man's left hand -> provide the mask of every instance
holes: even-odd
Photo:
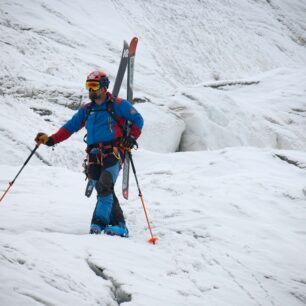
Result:
[[[121,142],[123,147],[130,150],[134,148],[138,148],[138,145],[135,138],[131,136],[125,136],[127,137],[123,137],[122,142]]]

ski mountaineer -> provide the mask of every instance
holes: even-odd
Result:
[[[89,92],[89,98],[91,101],[81,106],[71,119],[64,124],[55,134],[49,136],[45,133],[38,133],[35,139],[37,144],[44,144],[48,146],[52,146],[65,140],[84,126],[87,130],[87,135],[86,140],[87,146],[86,151],[88,155],[88,176],[94,184],[97,192],[97,201],[91,223],[90,234],[99,234],[102,232],[112,235],[127,236],[128,232],[122,210],[114,191],[114,186],[120,171],[124,155],[125,150],[130,150],[138,146],[136,140],[140,135],[143,124],[143,119],[139,112],[133,107],[129,101],[119,98],[113,99],[112,94],[107,90],[110,82],[106,74],[102,71],[94,71],[88,75],[86,82],[86,88]],[[124,125],[127,120],[132,123],[129,135],[125,135]]]

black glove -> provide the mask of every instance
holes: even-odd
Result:
[[[45,144],[45,145],[50,146],[54,146],[55,144],[54,139],[52,137],[48,137],[48,139],[46,143]]]
[[[134,148],[138,148],[138,145],[135,138],[131,136],[127,136],[122,138],[122,145],[125,149],[129,149],[130,150]]]

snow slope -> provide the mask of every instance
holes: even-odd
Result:
[[[305,79],[306,3],[301,0],[160,1],[120,0],[88,2],[80,1],[2,0],[0,6],[0,193],[4,191],[34,146],[33,139],[38,131],[53,133],[72,116],[80,104],[88,100],[83,81],[91,70],[101,68],[108,73],[113,84],[117,70],[123,40],[137,35],[139,39],[136,61],[135,86],[136,108],[144,115],[145,125],[139,149],[134,155],[137,171],[154,232],[159,238],[157,246],[145,242],[150,237],[134,181],[131,176],[130,200],[126,202],[120,198],[130,231],[130,239],[87,235],[96,197],[84,198],[85,181],[80,169],[84,156],[83,130],[53,149],[41,146],[0,205],[0,305],[116,305],[125,303],[131,305],[245,305],[306,305],[305,253],[306,181],[305,135],[306,97]],[[116,191],[120,195],[121,176]],[[121,96],[126,94],[123,86]]]
[[[2,1],[0,11],[0,41],[1,47],[0,76],[0,104],[9,104],[11,108],[26,112],[27,116],[17,119],[21,126],[28,126],[29,136],[12,134],[11,127],[5,122],[0,123],[0,141],[10,147],[16,143],[21,147],[30,147],[30,141],[38,127],[51,134],[69,118],[81,103],[88,101],[83,83],[86,75],[93,69],[101,68],[108,73],[112,82],[116,74],[123,40],[137,35],[140,41],[136,59],[135,90],[136,97],[157,105],[168,105],[169,100],[187,105],[192,117],[199,117],[203,124],[197,124],[190,129],[190,118],[175,111],[181,120],[165,107],[151,120],[152,108],[144,104],[142,109],[146,116],[145,139],[150,135],[151,141],[142,141],[143,148],[160,152],[171,152],[179,150],[217,149],[221,147],[241,145],[255,145],[289,149],[303,148],[304,139],[299,130],[303,126],[290,123],[296,121],[294,115],[284,121],[283,110],[290,111],[290,104],[294,102],[299,112],[297,116],[304,114],[305,72],[306,54],[305,50],[306,8],[304,1],[232,1],[221,2],[209,1],[153,1],[114,1],[91,3],[60,1],[47,2],[42,0],[26,1]],[[232,113],[233,120],[247,127],[225,135],[207,113],[222,113],[235,103],[239,109]],[[257,86],[246,87],[238,91],[238,96],[230,90],[223,95],[219,92],[213,93],[209,89],[195,88],[197,83],[208,84],[223,82],[242,82],[246,80],[265,83]],[[256,102],[258,91],[262,93],[260,108],[264,108],[268,116],[244,108],[242,118],[238,118],[242,106],[250,99]],[[1,117],[6,117],[9,122],[15,121],[16,111],[8,111],[5,106],[0,109]],[[44,156],[50,163],[58,166],[62,164],[62,154],[55,153],[51,156]],[[6,148],[2,156],[17,164],[20,157],[17,152],[8,152]],[[171,136],[164,127],[161,140],[153,126],[164,126],[164,121],[170,122]],[[183,94],[196,95],[206,109],[196,107]],[[71,148],[70,154],[74,155],[81,141],[75,140],[66,149]],[[277,124],[286,126],[286,139],[279,135]],[[80,151],[72,162],[65,162],[71,169],[83,155]],[[186,134],[191,140],[200,136],[201,141],[194,146],[190,140],[186,140]],[[256,127],[250,125],[249,117],[255,115],[257,120]],[[220,135],[220,141],[213,140],[215,131]],[[295,102],[291,100],[291,91],[295,92]],[[215,103],[216,98],[222,104],[220,108]],[[263,134],[264,140],[258,140],[258,134]],[[182,133],[187,125],[187,129],[181,140]],[[125,96],[124,85],[121,94]],[[208,131],[213,132],[211,137]]]
[[[305,19],[306,3],[298,0],[248,1],[243,2],[236,0],[218,2],[210,0],[200,1],[145,1],[138,0],[122,1],[116,0],[104,2],[86,3],[80,0],[72,2],[55,0],[51,2],[41,0],[31,1],[18,1],[1,1],[1,70],[6,77],[1,80],[6,84],[12,79],[28,86],[33,80],[35,89],[41,84],[61,90],[80,91],[84,82],[84,76],[96,65],[101,66],[113,77],[117,69],[117,64],[115,55],[119,56],[122,40],[135,35],[139,36],[140,42],[138,56],[138,74],[136,86],[138,94],[149,94],[157,97],[180,86],[188,86],[208,80],[243,77],[285,66],[301,67],[306,63],[305,44]]]

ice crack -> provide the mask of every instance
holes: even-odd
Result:
[[[290,159],[286,156],[278,154],[275,154],[275,156],[282,160],[283,161],[284,161],[301,169],[305,169],[306,168],[303,164],[302,166],[299,161],[297,161]]]
[[[87,263],[90,268],[97,276],[101,277],[105,280],[107,280],[111,282],[111,289],[113,296],[114,300],[119,304],[117,305],[121,305],[122,303],[129,302],[132,300],[132,294],[128,293],[122,289],[122,284],[121,284],[116,280],[105,272],[105,269],[99,266],[94,263],[89,259],[86,259]]]

